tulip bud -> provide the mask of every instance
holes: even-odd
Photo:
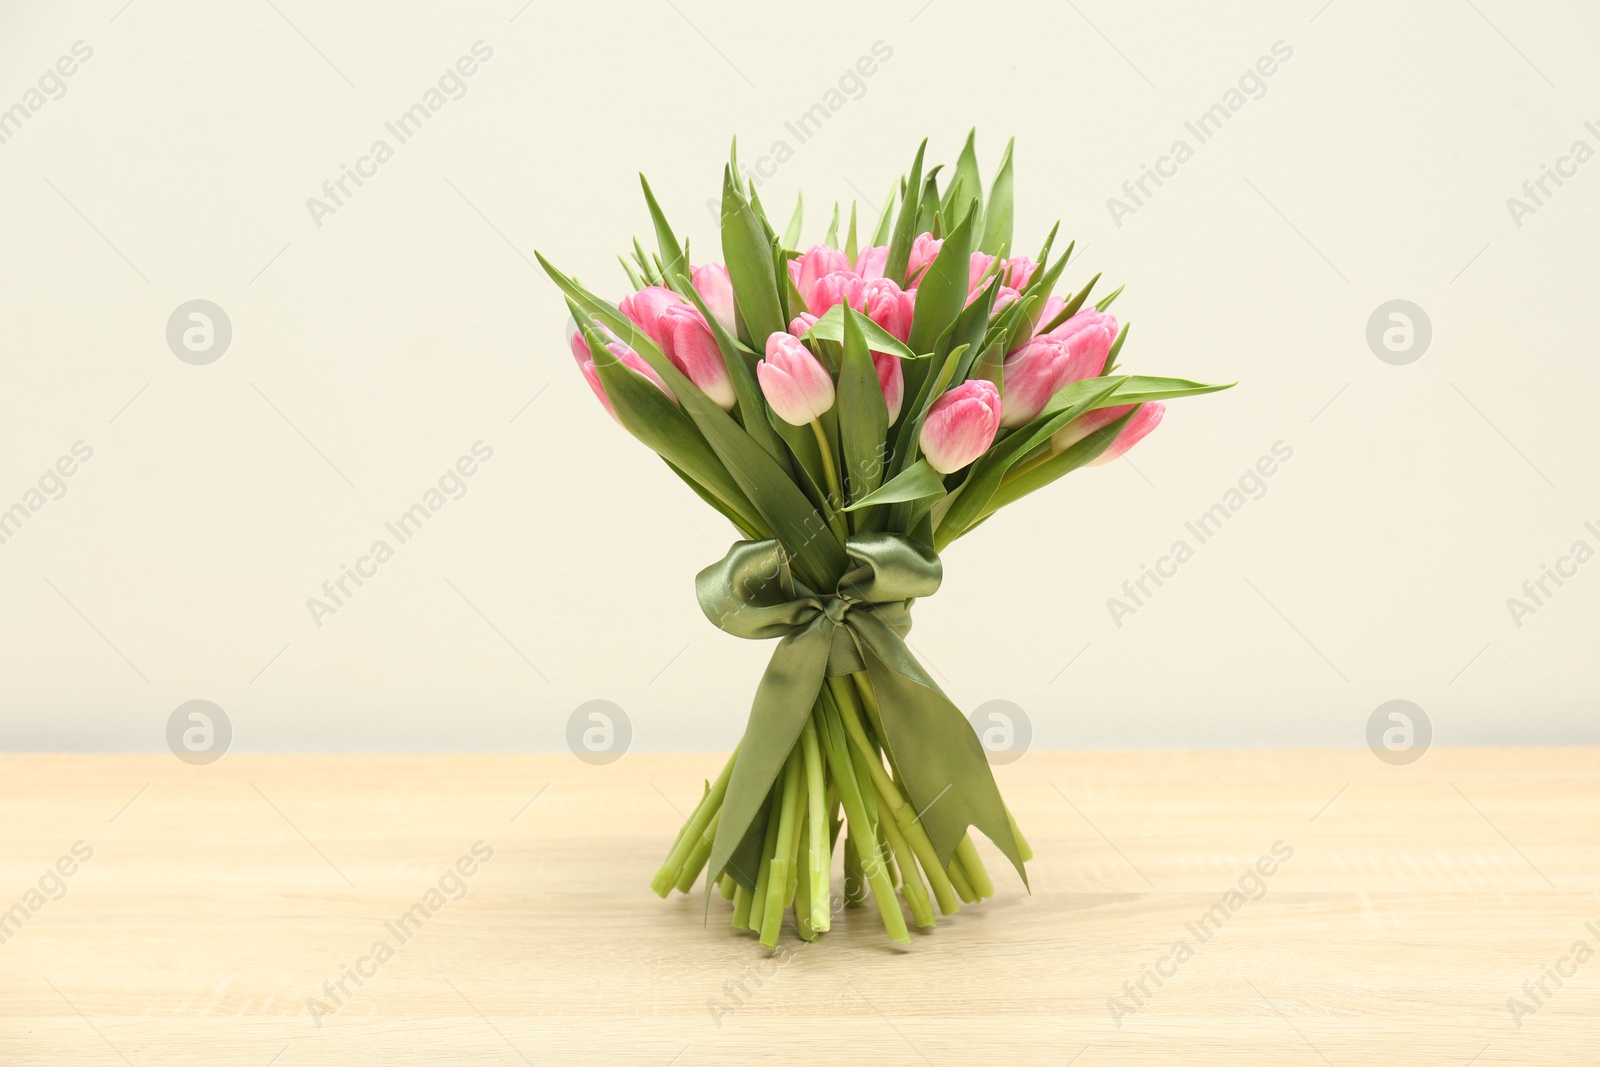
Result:
[[[1060,453],[1093,433],[1114,422],[1132,410],[1133,405],[1120,406],[1097,409],[1086,413],[1073,420],[1053,435],[1050,444],[1052,453]]]
[[[1027,288],[1039,266],[1027,256],[1020,256],[1006,259],[1003,264],[1002,272],[1005,284],[1019,291]]]
[[[859,249],[854,268],[854,272],[863,278],[880,278],[884,276],[889,250],[887,246],[867,246]]]
[[[581,372],[595,394],[612,418],[620,423],[612,404],[605,392],[589,348],[582,334],[576,331],[571,337],[571,348]],[[650,381],[665,394],[676,402],[670,390],[658,374],[639,354],[618,341],[607,342],[606,346],[610,354],[627,367]]]
[[[919,436],[919,446],[928,463],[941,474],[950,474],[968,465],[984,453],[992,443],[1000,425],[1001,405],[998,391],[993,383],[983,379],[972,379],[942,394],[929,410]]]
[[[894,426],[902,406],[904,390],[904,380],[900,357],[888,353],[872,352],[871,355],[884,397],[887,410],[887,425]]]
[[[1143,404],[1127,423],[1109,448],[1088,465],[1097,465],[1108,463],[1121,456],[1156,428],[1164,417],[1165,406],[1158,402],[1148,402]]]
[[[698,309],[685,303],[665,308],[658,319],[663,353],[689,379],[725,411],[731,411],[736,404],[736,394],[726,365],[712,332]]]
[[[661,341],[660,316],[667,308],[685,303],[678,294],[660,286],[650,286],[624,297],[618,309],[658,345]]]
[[[1114,316],[1090,308],[1078,312],[1050,332],[1050,336],[1066,339],[1085,331],[1096,330],[1114,340],[1118,330],[1117,320]],[[1064,305],[1055,309],[1055,314],[1059,314]]]
[[[1022,426],[1036,417],[1056,391],[1069,368],[1071,357],[1067,342],[1055,337],[1047,336],[1030,339],[1005,358],[1003,369],[1004,401],[1001,425],[1007,429]]]
[[[736,320],[734,296],[730,278],[726,267],[721,264],[712,263],[693,268],[690,281],[717,322],[730,334],[736,334]]]
[[[851,297],[856,296],[855,303],[859,303],[859,293],[863,280],[852,271],[835,271],[821,277],[813,285],[806,297],[806,310],[819,318],[840,303],[852,302]]]
[[[833,407],[835,396],[833,381],[827,371],[801,342],[787,332],[774,332],[767,339],[766,358],[757,363],[756,372],[763,394],[774,412],[785,422],[795,426],[806,426]]]
[[[1071,357],[1071,362],[1058,385],[1102,374],[1109,351],[1118,333],[1118,324],[1115,317],[1091,309],[1077,313],[1046,336],[1066,341]]]
[[[1067,299],[1052,293],[1045,301],[1038,314],[1036,325],[1042,327],[1050,323],[1066,309]]]
[[[816,323],[819,317],[809,312],[802,312],[790,322],[788,329],[791,335],[801,340]]]
[[[924,269],[929,266],[938,255],[943,243],[942,239],[935,238],[929,233],[922,233],[914,239],[908,258],[907,278],[916,281],[920,281],[919,276]]]
[[[864,281],[849,292],[849,302],[852,307],[863,312],[877,325],[902,342],[908,341],[914,315],[914,290],[904,291],[892,281],[880,278]]]
[[[801,298],[809,304],[809,293],[818,280],[829,274],[850,270],[849,260],[842,252],[823,245],[816,245],[802,255],[789,261],[790,276]]]
[[[995,260],[995,256],[981,252],[973,252],[970,257],[969,274],[969,294],[978,290],[988,274],[991,266]]]

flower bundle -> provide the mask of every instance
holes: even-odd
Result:
[[[1072,471],[1118,457],[1160,424],[1164,400],[1226,387],[1116,372],[1129,329],[1107,311],[1121,290],[1089,303],[1098,275],[1075,291],[1055,292],[1073,248],[1054,254],[1055,228],[1035,258],[1012,253],[1013,171],[1009,146],[985,196],[970,135],[941,193],[938,166],[924,171],[925,141],[868,239],[861,239],[853,206],[842,243],[837,205],[824,241],[802,252],[800,206],[780,235],[732,157],[724,171],[720,236],[724,262],[695,265],[645,182],[644,192],[659,249],[621,260],[634,291],[613,305],[539,258],[567,299],[577,329],[569,340],[580,369],[605,409],[742,534],[724,559],[696,577],[699,604],[713,624],[740,637],[778,640],[738,747],[688,819],[651,886],[661,895],[691,889],[702,872],[733,905],[733,923],[773,947],[791,908],[797,935],[812,940],[831,925],[833,852],[842,846],[847,906],[873,902],[891,939],[909,940],[901,898],[918,928],[995,892],[969,831],[985,833],[1026,882],[1027,843],[1005,807],[974,730],[907,649],[910,605],[937,590],[942,574],[938,552],[1012,502]]]

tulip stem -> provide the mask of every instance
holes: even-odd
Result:
[[[834,768],[848,827],[846,849],[856,851],[855,861],[876,903],[890,939],[903,943],[910,942],[905,920],[886,870],[877,853],[875,823],[867,808],[866,797],[871,791],[870,781],[863,787],[852,768],[849,740],[844,737],[835,702],[825,700],[820,706],[818,721],[820,738],[827,750],[829,767]],[[847,871],[852,865],[847,857]]]
[[[719,813],[738,754],[737,746],[717,779],[705,793],[700,803],[683,829],[671,852],[651,883],[653,890],[664,899],[677,884],[681,874],[691,855],[704,841],[713,818]]]
[[[870,783],[889,809],[888,816],[897,820],[901,831],[927,875],[942,913],[952,914],[959,910],[960,897],[944,868],[918,815],[885,770],[880,757],[865,734],[854,690],[841,676],[830,676],[827,682],[841,716],[846,734],[862,757]]]
[[[849,536],[841,510],[845,503],[834,457],[834,447],[819,420],[814,419],[810,424],[817,441],[827,483],[829,512],[828,518],[831,527],[842,542]]]
[[[1048,461],[1054,454],[1046,447],[1040,454],[1034,455],[1030,458],[1026,457],[1010,469],[1002,479],[1002,484],[1012,481]]]
[[[808,926],[822,932],[829,929],[831,916],[829,880],[831,871],[831,856],[826,809],[825,766],[814,721],[808,717],[803,728],[801,740],[806,781],[807,810],[805,827],[807,836],[806,899],[809,904]]]

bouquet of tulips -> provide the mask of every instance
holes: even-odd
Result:
[[[1226,387],[1115,372],[1129,330],[1107,311],[1121,290],[1089,303],[1098,275],[1075,291],[1056,292],[1073,248],[1054,253],[1054,228],[1036,258],[1012,253],[1013,173],[1009,146],[985,197],[970,135],[941,193],[939,167],[924,170],[925,141],[868,239],[861,239],[853,206],[842,243],[837,205],[823,243],[800,251],[801,207],[779,234],[733,157],[723,172],[720,229],[724,262],[695,265],[645,182],[644,191],[659,249],[621,260],[634,291],[614,306],[539,258],[567,298],[575,325],[571,349],[601,405],[742,535],[723,560],[697,575],[697,597],[710,622],[737,636],[778,641],[755,696],[743,738],[684,826],[651,886],[661,895],[690,890],[702,873],[732,903],[733,923],[773,947],[791,910],[797,936],[814,940],[831,923],[833,854],[842,842],[847,907],[873,902],[891,939],[909,940],[901,898],[919,928],[995,892],[969,831],[985,834],[1024,879],[1029,847],[1002,800],[975,732],[904,644],[914,599],[932,594],[942,580],[938,552],[1012,502],[1074,470],[1118,457],[1159,425],[1165,400]]]

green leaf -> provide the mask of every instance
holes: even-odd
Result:
[[[982,204],[982,184],[975,151],[975,128],[969,134],[955,166],[955,176],[941,206],[946,215],[957,205],[978,198],[976,210],[981,220]]]
[[[748,198],[748,200],[762,231],[765,235],[769,246],[778,241],[778,237],[772,225],[753,183]]]
[[[787,326],[797,312],[805,308],[804,302],[795,286],[789,269],[790,253],[786,251],[780,241],[775,236],[771,242],[772,275],[779,292],[779,309],[781,322]],[[762,338],[763,346],[766,338]]]
[[[1089,280],[1085,287],[1068,300],[1062,311],[1049,321],[1041,326],[1038,332],[1046,333],[1061,325],[1078,312],[1092,289],[1103,275],[1098,273]]]
[[[999,278],[992,278],[975,298],[963,309],[945,335],[941,335],[940,347],[966,347],[969,351],[957,368],[951,380],[957,382],[968,379],[971,364],[983,351],[988,339],[989,325],[993,304],[998,295]]]
[[[1119,379],[1095,378],[1070,385],[1062,392],[1071,391],[1073,399],[1063,405],[1050,417],[1042,417],[1013,431],[976,461],[972,473],[951,502],[939,525],[938,543],[947,544],[980,519],[1011,468],[1041,444],[1047,443],[1051,435],[1079,415],[1094,408],[1098,402],[1113,394],[1121,383]]]
[[[765,530],[755,507],[689,417],[655,385],[614,358],[604,346],[604,339],[587,321],[587,316],[576,316],[592,352],[599,354],[594,363],[602,386],[624,428],[704,489],[703,496],[709,495],[725,503],[722,510],[739,525],[748,530]]]
[[[838,248],[838,231],[840,220],[840,206],[837,200],[834,205],[830,226],[825,234],[823,244],[829,247]]]
[[[1022,297],[1017,303],[1018,308],[1013,319],[1003,346],[1007,352],[1014,351],[1024,342],[1034,335],[1035,315],[1041,311],[1044,300],[1042,296],[1036,294]]]
[[[803,214],[803,193],[798,193],[796,205],[790,219],[783,238],[783,247],[790,249],[797,249],[801,234]]]
[[[857,205],[853,200],[850,215],[849,226],[845,245],[843,250],[849,262],[854,265],[858,256],[857,233]]]
[[[888,412],[863,325],[871,321],[841,303],[844,310],[844,340],[837,386],[837,410],[844,469],[841,474],[847,499],[864,499],[881,486],[886,460],[884,446],[888,425]]]
[[[946,492],[943,482],[944,477],[924,460],[919,460],[876,491],[846,507],[844,511],[854,511],[871,505],[920,501],[943,496]]]
[[[727,518],[746,539],[760,539],[764,536],[761,532],[746,525],[747,521],[739,516],[734,509],[725,503],[693,477],[666,457],[662,456],[663,462],[705,502]]]
[[[969,279],[974,212],[969,211],[960,224],[946,237],[937,256],[927,270],[917,291],[913,320],[908,343],[912,350],[918,352],[933,352],[937,341],[956,319],[966,305]],[[903,276],[904,263],[902,259],[900,270]],[[894,276],[886,270],[886,278]]]
[[[660,375],[731,476],[785,548],[803,582],[815,589],[830,588],[848,564],[840,542],[828,533],[826,521],[790,478],[789,473],[725,412],[664,357],[659,347],[613,306],[593,295],[536,253],[536,258],[558,287],[638,353]]]
[[[936,165],[925,177],[919,201],[918,213],[913,230],[913,236],[926,232],[933,232],[935,237],[943,236],[939,231],[938,215],[940,204],[937,181],[937,174],[941,167]]]
[[[967,347],[963,345],[952,350],[945,357],[936,374],[928,375],[917,393],[913,404],[902,411],[893,462],[897,470],[907,469],[917,449],[917,442],[928,411],[950,383]],[[910,418],[904,417],[908,411],[914,413]],[[912,386],[906,384],[907,397]]]
[[[1101,374],[1110,374],[1116,365],[1121,351],[1131,328],[1131,322],[1123,322],[1116,337],[1108,351],[1107,360]]]
[[[1119,287],[1096,305],[1098,311],[1104,312],[1123,291],[1126,285]]]
[[[767,419],[769,427],[784,443],[793,459],[793,466],[800,476],[800,488],[820,513],[828,495],[827,485],[819,446],[814,433],[809,426],[796,427],[784,421],[768,409]]]
[[[676,276],[682,291],[702,314],[716,341],[735,388],[740,417],[745,429],[768,453],[781,462],[787,462],[783,444],[773,432],[767,418],[767,407],[752,368],[752,362],[743,354],[737,342],[713,315],[703,298],[683,274]]]
[[[1050,251],[1059,230],[1060,224],[1059,219],[1052,227],[1047,236],[1035,261],[1042,266],[1048,263]],[[1069,260],[1076,242],[1072,241],[1063,256],[1063,260]]]
[[[645,252],[636,236],[633,240],[634,257],[648,283],[652,285],[661,285],[661,278],[659,272]]]
[[[618,258],[629,280],[635,291],[642,289],[648,284],[641,278],[629,262],[625,256],[619,255]]]
[[[986,514],[991,514],[1004,506],[1097,459],[1112,443],[1135,414],[1135,410],[1083,438],[1068,448],[1003,484],[990,500]]]
[[[1129,375],[1115,378],[1119,383],[1114,392],[1083,410],[1089,410],[1213,393],[1231,388],[1237,383],[1209,384],[1175,378]],[[1110,379],[1093,378],[1067,384],[1053,396],[1041,413],[1040,418],[1049,418],[1057,412],[1073,406],[1085,396],[1096,393],[1096,383]]]
[[[860,316],[860,327],[866,339],[870,350],[895,355],[902,359],[911,360],[919,358],[913,350],[865,316]],[[844,304],[840,303],[823,315],[807,332],[804,339],[840,342],[845,341],[844,322]]]
[[[872,246],[883,246],[887,244],[892,223],[892,212],[896,203],[897,195],[903,195],[904,185],[904,179],[902,178],[891,184],[891,188],[882,208],[870,244]],[[852,264],[856,260],[852,257]]]
[[[1003,366],[1005,351],[1002,345],[997,342],[987,346],[974,363],[968,375],[968,380],[976,379],[987,380],[995,384],[1002,398],[1004,397]]]
[[[979,250],[992,255],[1000,255],[1009,247],[1012,238],[1013,218],[1013,139],[1007,146],[993,182],[988,200],[988,208],[984,216],[982,236],[978,244]]]
[[[725,171],[722,211],[722,242],[724,255],[738,308],[749,335],[747,339],[753,349],[763,349],[768,335],[785,329],[772,261],[772,250],[761,219],[734,186],[732,172]]]
[[[681,246],[666,219],[644,175],[640,173],[640,180],[654,227],[660,251],[661,275],[669,279],[689,272],[685,249]]]
[[[915,236],[915,225],[919,211],[919,203],[922,190],[922,168],[927,142],[925,138],[916,153],[910,175],[907,179],[900,209],[895,221],[883,276],[899,285],[904,286],[909,253]],[[919,289],[919,301],[922,295]]]

